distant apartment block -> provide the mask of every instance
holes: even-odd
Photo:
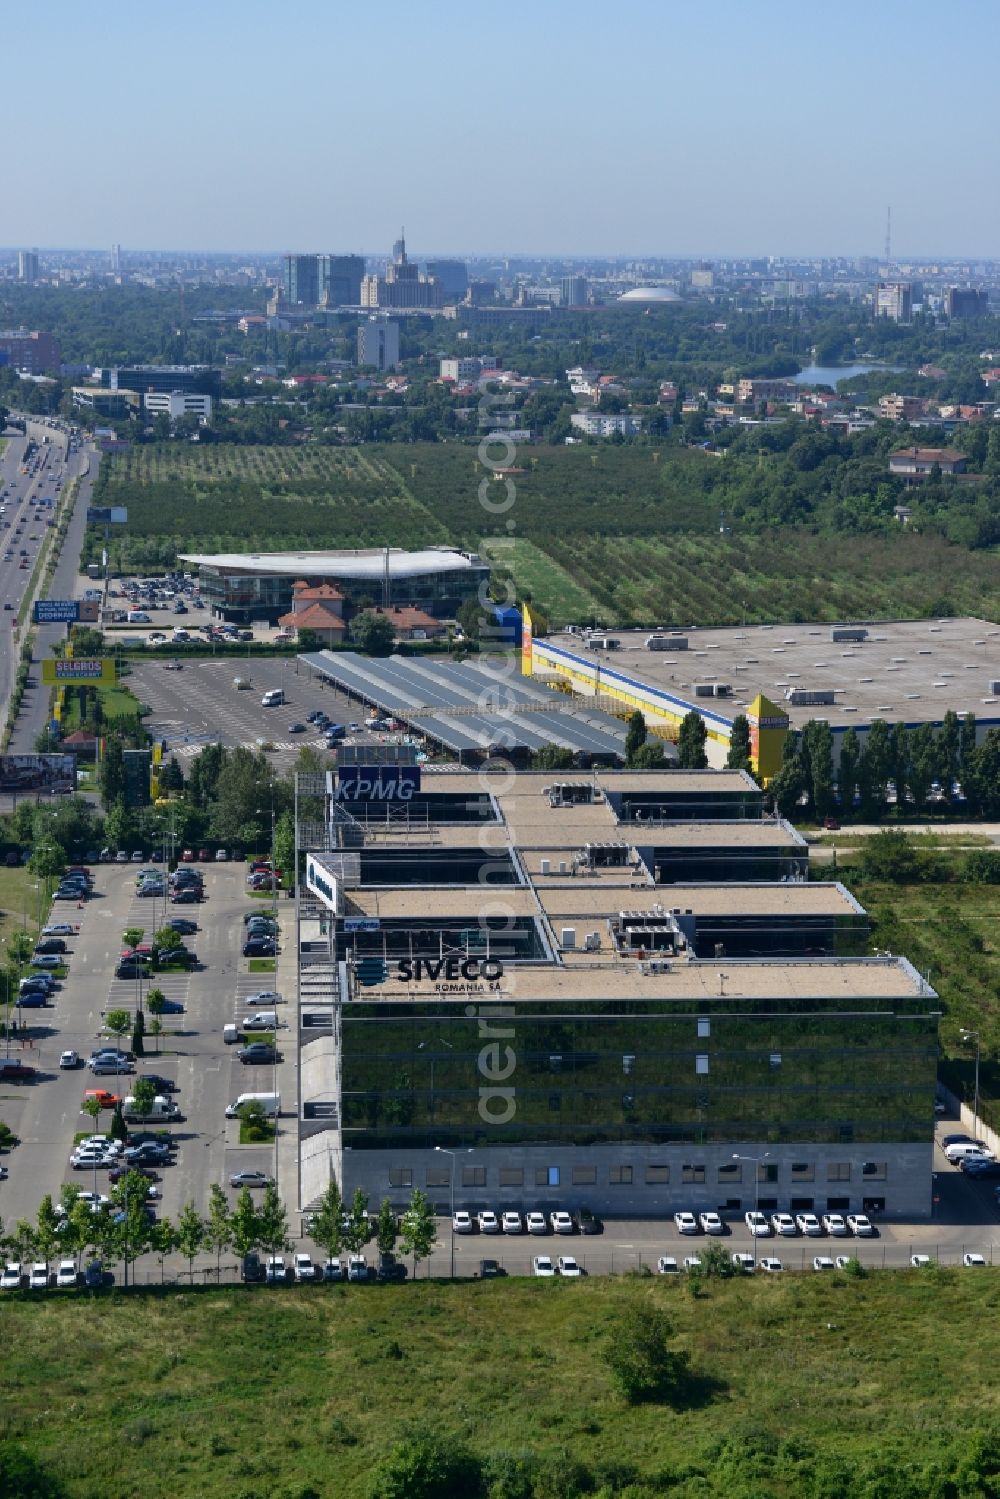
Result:
[[[165,413],[172,422],[184,416],[196,416],[202,423],[210,420],[212,413],[212,397],[206,394],[182,390],[177,390],[169,392],[155,391],[146,392],[143,397],[143,405],[147,414],[154,416]]]
[[[896,451],[889,455],[889,470],[892,475],[905,478],[910,481],[928,478],[936,466],[943,475],[957,475],[965,472],[968,459],[965,454],[957,450],[942,448],[923,448],[913,447]]]
[[[476,382],[482,373],[496,371],[500,369],[500,359],[494,356],[467,356],[458,358],[441,358],[439,365],[439,379],[450,381],[460,384]]]
[[[642,418],[628,413],[614,413],[584,412],[571,415],[571,424],[573,428],[587,436],[608,438],[618,434],[627,437],[639,434],[642,430]]]
[[[570,275],[562,278],[560,285],[560,305],[568,307],[578,307],[587,305],[588,289],[587,279],[579,275]]]
[[[61,355],[59,341],[51,333],[19,329],[0,331],[0,363],[6,363],[20,371],[33,375],[44,374],[58,374],[61,366]]]
[[[801,392],[795,382],[780,378],[751,377],[739,379],[736,389],[737,402],[742,405],[755,405],[762,401],[773,401],[783,403],[788,403],[798,398]]]
[[[445,299],[449,301],[461,301],[466,295],[469,288],[468,270],[465,261],[441,259],[427,262],[426,272],[428,276],[436,280],[440,285]]]
[[[972,318],[986,316],[989,311],[989,296],[986,290],[953,286],[946,289],[944,297],[944,310],[947,317],[955,319]]]
[[[374,274],[366,275],[361,282],[361,305],[373,309],[428,309],[442,307],[445,301],[442,285],[435,278],[422,275],[417,264],[406,257],[405,239],[401,237],[394,245],[394,257],[387,267],[384,278]]]
[[[37,250],[24,250],[18,252],[18,281],[26,283],[34,283],[39,277],[39,258]]]
[[[900,323],[909,323],[912,319],[913,287],[909,281],[880,281],[876,287],[874,301],[874,311],[876,319],[882,318]]]
[[[896,422],[904,421],[909,422],[920,418],[924,411],[924,403],[922,399],[915,396],[892,393],[880,397],[878,403],[880,416],[884,419]]]
[[[399,323],[381,318],[371,318],[358,325],[358,362],[360,366],[373,367],[381,372],[397,368],[400,360]]]

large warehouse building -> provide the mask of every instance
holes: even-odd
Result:
[[[641,710],[651,723],[677,724],[692,708],[703,716],[708,733],[706,750],[713,765],[724,766],[734,716],[744,713],[750,721],[754,767],[766,781],[779,769],[786,732],[813,719],[826,719],[832,728],[836,759],[841,736],[852,726],[862,739],[874,719],[916,727],[926,722],[939,727],[946,711],[976,715],[978,737],[1000,724],[1000,627],[972,617],[841,625],[807,624],[653,631],[566,631],[540,639],[525,631],[522,670],[552,685],[567,684],[574,692],[614,712],[614,705]]]
[[[348,765],[325,777],[299,778],[297,827],[306,873],[299,899],[301,1205],[315,1203],[334,1170],[344,1190],[403,1205],[418,1186],[437,1207],[515,1209],[589,1208],[615,1216],[651,1216],[712,1208],[734,1219],[751,1207],[917,1218],[930,1214],[939,1003],[933,990],[903,957],[864,956],[869,922],[842,885],[807,882],[807,849],[791,827],[764,814],[760,790],[741,772],[478,773]]]
[[[468,597],[475,596],[481,583],[489,577],[489,566],[475,554],[441,546],[412,552],[390,547],[359,550],[231,554],[180,554],[180,561],[198,569],[200,590],[209,607],[220,617],[243,623],[264,619],[273,624],[291,608],[294,582],[302,579],[312,585],[331,584],[345,597],[345,618],[365,605],[418,607],[436,618],[452,618]]]

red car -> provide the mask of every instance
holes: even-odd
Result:
[[[24,1081],[32,1079],[36,1076],[37,1069],[26,1065],[19,1061],[4,1058],[0,1063],[0,1081]]]
[[[198,851],[198,860],[201,862],[209,862],[211,858],[210,852],[207,848],[203,848]]]
[[[195,855],[193,849],[184,849],[179,860],[185,863],[190,863],[195,862]]]

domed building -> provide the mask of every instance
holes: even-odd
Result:
[[[619,304],[640,305],[653,305],[679,302],[681,299],[676,292],[665,286],[634,287],[617,298]]]

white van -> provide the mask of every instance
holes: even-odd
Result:
[[[261,1010],[245,1017],[241,1022],[242,1028],[245,1033],[256,1031],[272,1031],[277,1029],[279,1024],[277,1012],[273,1010]]]
[[[282,705],[284,702],[284,694],[282,689],[274,689],[264,693],[261,700],[261,706],[268,707]]]
[[[260,1104],[268,1118],[277,1117],[280,1113],[280,1095],[276,1093],[242,1093],[225,1110],[226,1117],[232,1118],[237,1117],[242,1106],[252,1102]]]
[[[124,1099],[122,1107],[122,1115],[125,1120],[151,1120],[176,1119],[180,1117],[179,1106],[172,1100],[160,1095],[155,1096],[148,1113],[141,1113],[137,1111],[134,1096],[130,1095]]]
[[[126,624],[147,624],[151,623],[150,615],[145,610],[130,610],[127,615]]]

